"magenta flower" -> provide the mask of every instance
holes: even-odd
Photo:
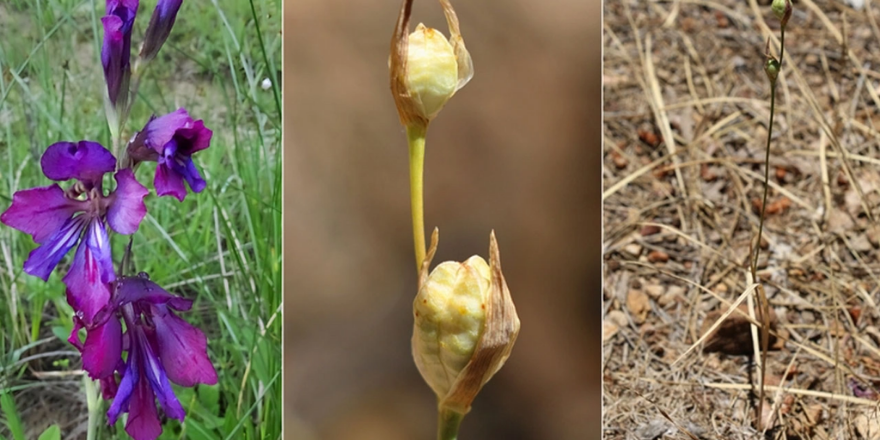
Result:
[[[86,323],[90,323],[95,315],[109,300],[110,294],[107,284],[116,280],[105,222],[116,232],[127,235],[135,232],[147,211],[143,201],[148,192],[135,178],[130,169],[119,170],[114,176],[117,183],[115,190],[104,196],[102,189],[103,174],[113,171],[116,161],[112,154],[97,142],[81,141],[77,143],[59,142],[51,145],[42,156],[41,163],[43,173],[54,181],[78,180],[72,188],[64,192],[58,184],[17,191],[13,196],[13,203],[0,217],[4,224],[29,234],[39,246],[31,252],[24,264],[24,271],[45,281],[64,256],[79,242],[71,267],[63,279],[67,287],[68,302]]]
[[[167,417],[183,420],[185,413],[174,393],[170,383],[186,386],[217,383],[216,371],[207,356],[207,340],[203,333],[177,316],[173,310],[184,311],[191,309],[192,301],[169,293],[142,274],[137,277],[122,277],[117,281],[114,300],[98,314],[93,325],[88,331],[85,343],[81,345],[75,334],[83,325],[78,322],[70,341],[82,351],[83,367],[93,379],[101,379],[105,398],[114,398],[108,413],[109,424],[114,424],[121,413],[129,412],[125,430],[136,440],[153,440],[161,434],[161,426],[155,402],[157,398]],[[124,364],[121,357],[123,347],[127,347],[128,356]],[[127,331],[123,335],[119,316],[125,321]],[[120,372],[121,380],[116,385],[115,370]]]
[[[104,41],[101,53],[101,58],[110,102],[114,108],[118,108],[118,103],[125,103],[128,98],[128,87],[131,71],[130,66],[131,38],[132,30],[138,7],[138,0],[108,0],[106,6],[106,15],[101,19],[104,30]]]
[[[159,1],[153,12],[152,16],[144,37],[144,42],[140,52],[140,56],[145,62],[153,59],[157,54],[168,37],[176,19],[177,14],[183,0],[159,0]]]
[[[202,178],[192,159],[192,154],[209,147],[213,131],[205,127],[203,120],[193,120],[184,108],[180,108],[174,112],[158,117],[154,117],[148,122],[129,147],[129,155],[136,161],[158,161],[154,182],[158,196],[171,195],[182,201],[187,193],[184,180],[194,192],[199,193],[206,187],[206,183]]]

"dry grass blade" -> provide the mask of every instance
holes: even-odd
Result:
[[[668,153],[676,164],[678,160],[676,156],[676,147],[673,134],[668,116],[665,110],[665,106],[657,77],[655,71],[652,50],[652,39],[649,32],[645,38],[645,52],[642,59],[644,64],[645,78],[647,85],[645,92],[650,98],[650,102],[657,124],[661,131]],[[686,199],[688,194],[680,169],[676,168],[675,173],[679,188],[681,197]]]
[[[779,386],[767,385],[766,390],[777,392],[784,394],[789,394],[818,397],[828,400],[833,400],[851,403],[859,405],[872,406],[880,408],[880,402],[873,400],[827,392],[812,390],[793,388],[787,388]],[[705,383],[701,386],[725,390],[738,390],[747,391],[751,390],[751,385],[747,384],[723,383]]]

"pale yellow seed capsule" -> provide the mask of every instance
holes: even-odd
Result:
[[[420,114],[430,121],[435,117],[455,92],[458,82],[458,68],[455,54],[452,46],[443,34],[437,30],[420,23],[409,37],[406,77],[407,89],[413,99]]]
[[[403,2],[392,39],[389,63],[391,82],[391,89],[402,125],[409,127],[416,126],[426,127],[439,112],[450,98],[473,77],[473,64],[460,32],[458,19],[448,0],[440,0],[449,28],[449,35],[448,39],[442,32],[419,24],[414,32],[409,33],[409,24],[412,0]]]
[[[436,267],[418,292],[414,302],[415,329],[413,339],[413,353],[416,365],[425,380],[440,398],[446,395],[461,372],[469,362],[483,330],[486,317],[486,307],[491,285],[491,270],[485,260],[478,256],[474,256],[463,263],[445,262]]]

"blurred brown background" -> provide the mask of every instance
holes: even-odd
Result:
[[[508,363],[484,388],[463,423],[460,439],[599,439],[600,415],[600,103],[601,29],[599,0],[453,1],[475,68],[475,78],[451,100],[428,130],[425,182],[426,227],[440,227],[440,245],[435,262],[463,260],[476,253],[488,258],[488,235],[494,227],[499,240],[504,271],[523,326]],[[285,2],[285,110],[285,435],[287,439],[430,439],[436,436],[435,398],[411,360],[412,306],[416,283],[410,218],[407,145],[389,89],[388,58],[391,33],[401,4],[398,0],[297,0]],[[438,1],[419,1],[414,4],[413,27],[420,21],[449,35]]]

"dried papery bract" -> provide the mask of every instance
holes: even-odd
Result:
[[[391,52],[389,64],[392,94],[395,100],[401,122],[406,127],[416,126],[426,127],[439,112],[448,100],[473,77],[473,64],[460,32],[459,21],[449,0],[440,0],[446,17],[450,33],[449,40],[438,30],[427,27],[420,23],[413,33],[408,33],[412,6],[412,0],[405,0],[402,5],[391,43]]]
[[[435,228],[428,253],[420,271],[419,292],[414,302],[414,332],[412,341],[413,357],[422,376],[437,395],[441,412],[448,411],[463,415],[469,412],[472,402],[480,390],[503,365],[509,356],[520,328],[520,322],[501,269],[500,254],[494,232],[490,236],[490,260],[488,264],[480,256],[474,256],[462,263],[454,262],[442,262],[429,275],[428,270],[438,243],[438,233]]]

